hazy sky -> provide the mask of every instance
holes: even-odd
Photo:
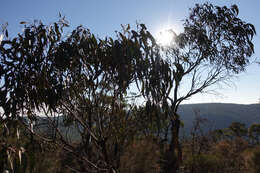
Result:
[[[120,24],[131,24],[131,26],[135,26],[136,21],[145,24],[151,32],[155,34],[165,27],[173,27],[178,34],[182,29],[182,19],[188,16],[188,9],[193,7],[195,3],[202,3],[207,1],[185,0],[112,0],[44,0],[40,1],[36,0],[1,0],[0,11],[0,23],[8,22],[9,35],[13,36],[22,30],[22,26],[18,23],[21,21],[32,21],[36,19],[42,20],[45,25],[57,21],[59,12],[67,18],[70,23],[72,29],[81,24],[91,30],[91,32],[101,37],[108,36],[115,36],[114,31],[122,29]],[[216,102],[235,103],[249,104],[258,102],[260,95],[260,65],[253,64],[248,67],[246,72],[238,75],[231,86],[222,86],[222,89],[216,90],[223,95],[220,96],[210,95],[198,95],[184,103]],[[226,5],[237,4],[240,11],[240,18],[255,25],[257,33],[260,34],[260,22],[259,18],[260,14],[260,0],[231,0],[227,1],[221,0],[217,0],[208,2],[218,5]],[[254,39],[255,47],[255,54],[253,58],[260,57],[260,39],[258,35]]]

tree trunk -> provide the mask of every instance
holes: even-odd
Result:
[[[176,116],[175,115],[174,120],[171,121],[171,139],[169,148],[166,153],[165,158],[166,164],[164,168],[164,172],[167,173],[177,173],[178,170],[182,161],[182,151],[181,146],[179,142],[179,135],[180,121],[178,117]]]

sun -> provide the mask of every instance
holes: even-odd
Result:
[[[155,37],[157,42],[159,45],[164,47],[171,46],[174,42],[174,40],[176,36],[175,32],[171,29],[163,29],[161,30],[157,33]]]

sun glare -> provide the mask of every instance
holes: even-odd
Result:
[[[160,31],[156,34],[156,39],[158,44],[162,46],[171,46],[169,45],[173,44],[174,38],[176,34],[170,29],[164,29]]]

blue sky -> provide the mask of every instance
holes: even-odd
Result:
[[[115,30],[121,30],[120,24],[130,24],[134,27],[136,22],[143,23],[147,26],[150,31],[155,34],[165,27],[173,27],[178,34],[182,29],[182,19],[188,16],[188,9],[193,7],[195,3],[203,3],[203,0],[198,1],[194,0],[121,0],[48,0],[41,1],[33,0],[1,0],[0,11],[0,24],[8,22],[9,35],[13,36],[22,30],[22,26],[18,23],[21,21],[32,21],[36,19],[42,20],[45,24],[49,24],[57,20],[59,12],[63,15],[65,15],[71,26],[71,29],[81,24],[89,29],[94,33],[100,37],[109,36],[113,36]],[[260,96],[260,65],[253,64],[248,67],[246,72],[238,75],[229,86],[223,86],[217,90],[222,96],[210,95],[197,95],[184,103],[218,102],[229,103],[239,103],[246,104],[257,103]],[[257,33],[260,34],[260,25],[259,14],[260,0],[235,0],[223,1],[217,0],[208,2],[218,5],[226,5],[237,4],[240,11],[239,17],[255,25]],[[255,49],[254,59],[260,56],[260,38],[258,34],[254,39]]]

